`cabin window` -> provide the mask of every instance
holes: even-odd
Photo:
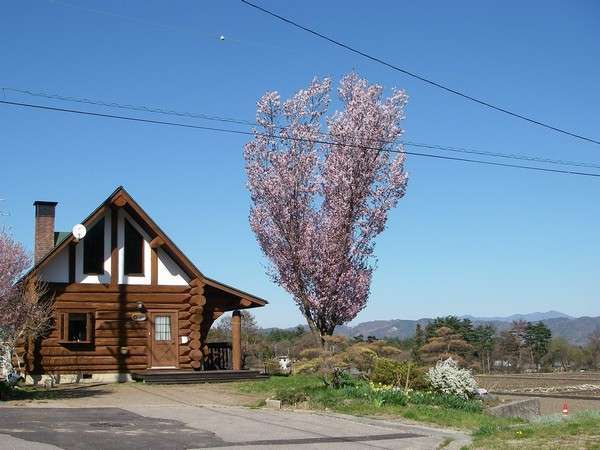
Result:
[[[84,274],[92,274],[97,275],[104,274],[104,219],[100,219],[88,232],[83,240],[84,249],[83,262],[83,270]]]
[[[93,312],[79,312],[66,312],[60,313],[60,340],[64,343],[91,343],[93,339]]]
[[[124,271],[125,275],[144,275],[144,240],[142,236],[128,220],[124,220]]]
[[[161,316],[155,316],[155,321],[154,325],[155,333],[155,341],[171,341],[171,315],[163,315],[165,316],[159,315]]]

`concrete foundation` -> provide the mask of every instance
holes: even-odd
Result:
[[[51,387],[60,384],[82,384],[103,383],[126,382],[132,381],[131,374],[125,373],[99,373],[95,374],[87,375],[85,377],[81,374],[59,374],[27,375],[24,382],[28,385],[39,385]]]
[[[500,417],[514,417],[526,420],[531,420],[539,416],[540,416],[540,401],[536,398],[529,398],[531,399],[518,400],[496,406],[488,409],[489,414]]]

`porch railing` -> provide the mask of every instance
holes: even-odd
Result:
[[[204,370],[232,370],[232,365],[231,352],[232,346],[230,342],[207,342],[209,352],[204,362]]]

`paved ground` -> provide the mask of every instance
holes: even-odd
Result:
[[[225,390],[204,385],[184,386],[151,386],[128,384],[68,389],[53,399],[29,402],[9,402],[0,408],[0,449],[7,449],[166,449],[182,449],[224,447],[235,448],[352,449],[381,448],[434,449],[452,439],[448,448],[459,448],[467,443],[468,439],[464,434],[397,422],[365,419],[333,414],[298,411],[278,411],[226,405],[241,401],[250,404],[255,400],[250,396],[236,399]]]

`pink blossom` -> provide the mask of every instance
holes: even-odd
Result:
[[[332,81],[315,79],[308,87],[282,103],[278,92],[268,92],[257,103],[257,122],[260,127],[244,148],[249,189],[252,201],[250,223],[261,248],[270,262],[269,273],[274,280],[291,294],[312,329],[323,336],[332,334],[335,327],[351,320],[364,308],[368,299],[372,273],[375,266],[374,247],[375,239],[385,228],[388,213],[404,195],[407,182],[402,149],[396,142],[402,133],[400,126],[407,98],[403,91],[393,91],[389,97],[383,99],[383,87],[370,84],[353,73],[341,79],[338,94],[343,109],[326,117]]]
[[[12,359],[18,342],[26,343],[28,340],[43,336],[52,326],[53,299],[47,295],[46,286],[32,277],[26,280],[19,279],[31,261],[23,246],[4,231],[0,230],[0,375],[7,376],[13,372]]]

